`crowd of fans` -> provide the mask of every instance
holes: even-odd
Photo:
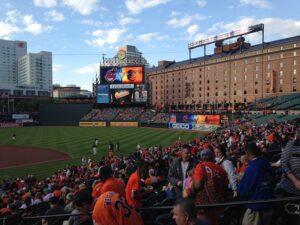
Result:
[[[0,191],[0,216],[7,219],[5,224],[20,224],[21,217],[32,216],[45,216],[42,220],[23,220],[23,224],[61,224],[66,219],[70,225],[77,224],[98,224],[136,224],[153,224],[153,220],[160,214],[156,212],[154,219],[149,212],[145,213],[141,209],[140,214],[135,210],[143,207],[154,206],[174,205],[173,220],[177,225],[190,224],[208,224],[215,225],[220,224],[224,209],[219,207],[208,208],[200,211],[196,211],[195,204],[199,205],[225,202],[233,199],[254,200],[274,199],[274,195],[289,196],[299,196],[300,192],[300,139],[299,122],[294,121],[287,123],[278,124],[274,122],[257,127],[251,120],[245,120],[242,124],[237,123],[233,130],[226,128],[220,129],[205,136],[188,141],[178,140],[170,146],[165,147],[159,146],[144,147],[138,144],[133,154],[126,156],[116,155],[112,148],[108,151],[108,156],[96,162],[89,160],[77,165],[66,167],[44,180],[37,180],[32,174],[25,178],[10,179],[3,181]],[[242,224],[271,224],[274,218],[274,207],[269,204],[251,204],[246,206],[243,218]],[[284,215],[283,224],[297,224],[297,219],[290,215]],[[48,217],[48,215],[71,213],[74,216],[54,217]]]

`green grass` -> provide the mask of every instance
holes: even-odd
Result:
[[[165,129],[134,128],[128,127],[26,127],[22,128],[10,128],[0,129],[0,146],[14,145],[21,146],[46,147],[67,153],[72,158],[68,160],[45,163],[22,167],[17,167],[9,169],[4,169],[0,170],[0,180],[7,177],[25,176],[28,174],[32,174],[40,179],[49,176],[59,169],[61,169],[67,165],[79,164],[83,155],[90,156],[95,160],[99,159],[103,156],[107,156],[108,142],[111,141],[115,142],[119,140],[121,152],[119,153],[126,155],[134,151],[137,144],[139,144],[143,147],[147,147],[153,145],[158,145],[167,146],[176,141],[180,135],[181,140],[190,140],[203,134],[192,132],[183,132]],[[92,147],[95,137],[99,139],[100,146],[98,148],[98,153],[97,157],[92,157]],[[17,136],[16,141],[12,141],[11,137],[14,132]]]

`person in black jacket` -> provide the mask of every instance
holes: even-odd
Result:
[[[169,183],[175,187],[176,198],[178,199],[182,198],[183,187],[184,181],[187,177],[187,172],[192,169],[195,165],[195,162],[191,159],[190,154],[191,156],[191,150],[189,145],[182,145],[180,153],[180,157],[174,160],[169,169],[168,178]]]

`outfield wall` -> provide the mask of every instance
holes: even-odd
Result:
[[[39,107],[39,120],[41,125],[45,125],[49,126],[54,125],[78,125],[78,121],[85,115],[93,108],[93,104],[41,104]]]

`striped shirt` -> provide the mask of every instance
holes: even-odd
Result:
[[[296,178],[300,180],[300,145],[294,145],[295,141],[289,141],[283,151],[281,155],[281,164],[283,172],[282,175],[281,179],[280,186],[283,190],[289,193],[297,195],[300,195],[300,190],[297,190],[297,189],[290,179],[288,178],[286,174],[288,173],[292,173]]]

